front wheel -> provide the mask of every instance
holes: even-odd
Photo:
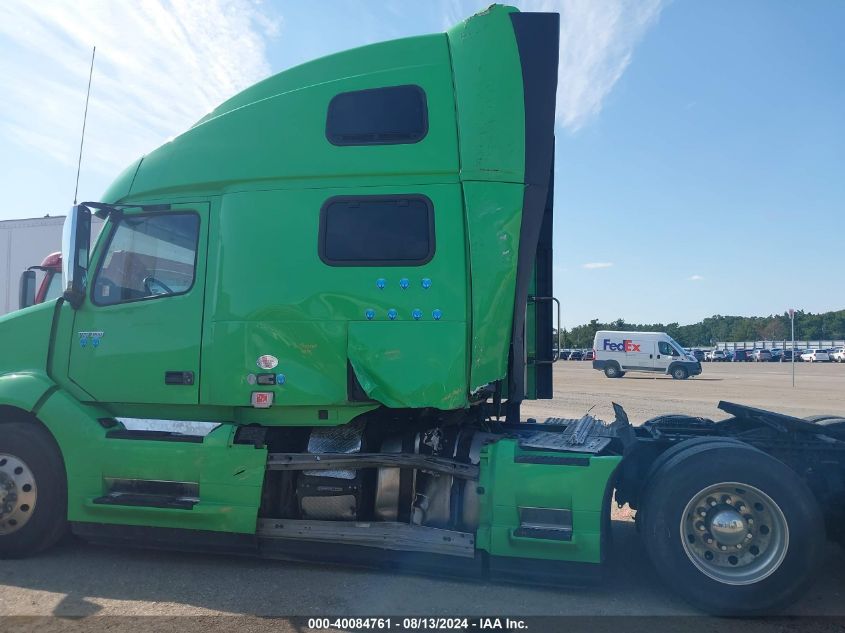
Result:
[[[665,582],[687,600],[704,611],[728,615],[749,615],[774,611],[794,601],[812,581],[826,544],[822,517],[813,494],[796,474],[781,462],[750,446],[705,443],[680,452],[658,469],[643,501],[645,511],[642,534],[646,548],[657,571]]]
[[[673,379],[682,380],[688,378],[688,374],[687,369],[681,366],[673,368],[671,374]]]
[[[0,424],[0,558],[20,557],[36,553],[55,543],[64,533],[66,526],[66,479],[64,467],[59,450],[51,436],[34,423],[9,422]]]

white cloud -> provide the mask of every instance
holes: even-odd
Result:
[[[694,274],[687,279],[690,281],[700,281],[704,279],[704,277],[700,275],[696,274]]]
[[[658,19],[666,0],[517,0],[515,4],[523,11],[560,13],[561,22],[559,72],[556,115],[558,123],[571,133],[579,130],[600,112],[607,97],[632,60],[634,48]],[[489,0],[448,0],[443,13],[444,28],[448,28],[489,4]]]
[[[264,43],[278,32],[280,19],[265,12],[260,4],[247,0],[208,0],[194,4],[178,0],[145,0],[137,2],[71,1],[30,2],[26,0],[8,0],[0,4],[0,38],[4,39],[0,73],[4,80],[4,97],[0,106],[0,136],[8,143],[36,149],[67,167],[76,167],[92,45],[97,46],[85,142],[83,174],[88,170],[113,176],[134,159],[158,146],[174,134],[182,132],[220,102],[271,73]]]
[[[582,268],[590,270],[595,269],[600,269],[609,268],[615,265],[611,262],[591,262],[589,263],[585,263],[581,265]]]

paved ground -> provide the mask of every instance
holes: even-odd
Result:
[[[423,614],[508,615],[674,615],[694,613],[658,582],[638,543],[631,519],[622,511],[613,525],[613,557],[602,586],[565,590],[476,583],[370,571],[313,566],[242,558],[95,547],[71,539],[36,558],[0,562],[0,617],[0,630],[49,630],[57,621],[9,619],[14,615],[160,615],[245,614],[262,616]],[[611,381],[585,363],[573,362],[556,366],[556,401],[526,408],[527,415],[577,417],[595,404],[594,414],[610,418],[609,402],[612,398],[625,406],[636,424],[660,412],[674,411],[720,417],[713,404],[721,398],[803,415],[820,412],[845,412],[845,365],[797,365],[796,389],[792,390],[789,367],[777,364],[707,364],[703,376],[689,381],[630,376]],[[789,613],[845,616],[845,553],[832,544],[826,563],[813,589]],[[187,624],[178,620],[159,620],[158,630],[179,630]],[[297,630],[284,620],[273,620],[275,630]],[[245,619],[237,628],[252,631],[254,620]]]
[[[823,363],[795,363],[795,388],[793,388],[790,363],[704,363],[702,375],[682,381],[674,380],[668,376],[637,373],[627,373],[622,379],[607,379],[602,372],[592,370],[590,361],[561,361],[555,365],[554,400],[532,402],[523,407],[523,415],[543,419],[550,416],[579,417],[592,408],[592,415],[612,421],[611,399],[625,408],[632,423],[638,424],[657,414],[674,412],[720,419],[728,416],[715,407],[720,399],[773,410],[801,417],[821,413],[835,413],[845,415],[845,364]]]

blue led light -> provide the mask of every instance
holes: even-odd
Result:
[[[431,287],[432,283],[431,279],[427,278],[423,278],[421,282],[422,288],[424,289],[428,289]]]
[[[386,286],[386,281],[384,278],[380,278],[376,280],[376,285],[378,289],[384,289]]]
[[[397,318],[398,314],[396,309],[390,309],[388,310],[387,315],[390,320],[394,320]]]
[[[435,321],[440,320],[442,316],[442,312],[440,309],[436,309],[432,311],[432,316]]]
[[[373,320],[375,317],[375,310],[370,308],[365,311],[365,315],[368,321],[369,320]]]
[[[409,287],[410,283],[408,279],[407,278],[404,278],[400,279],[399,284],[402,289],[406,289]]]
[[[281,385],[285,384],[286,380],[286,376],[284,374],[280,373],[276,375],[276,383],[277,385]]]
[[[415,320],[419,320],[421,319],[423,314],[421,310],[417,308],[413,310],[412,315],[414,319]]]

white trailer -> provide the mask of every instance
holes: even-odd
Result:
[[[39,265],[47,255],[60,250],[64,216],[47,216],[38,218],[0,221],[0,314],[5,314],[19,308],[19,281],[22,272],[31,266]]]

